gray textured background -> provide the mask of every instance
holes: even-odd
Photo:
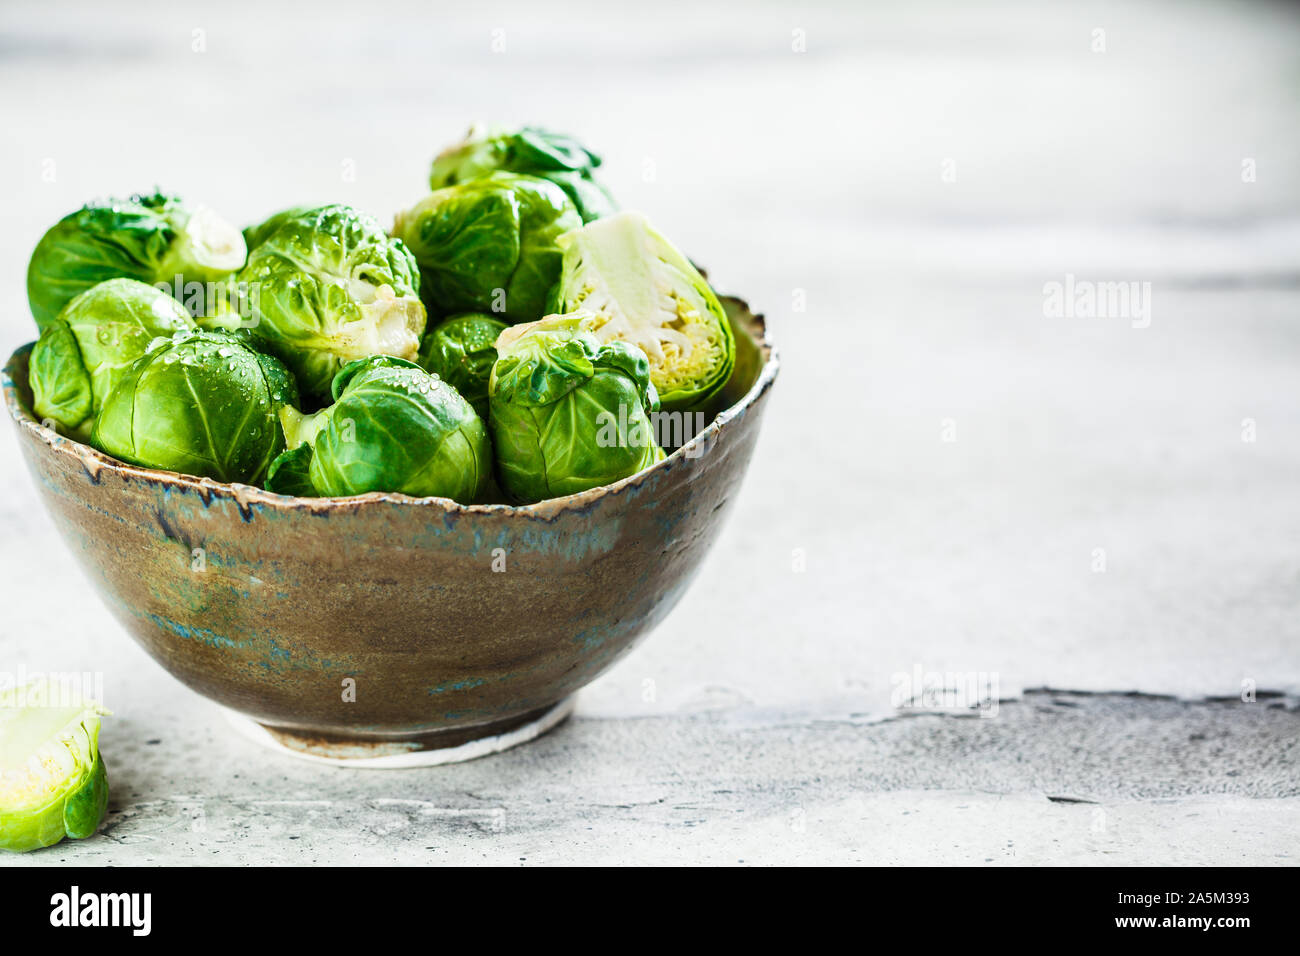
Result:
[[[22,285],[28,254],[45,227],[90,197],[164,186],[245,222],[296,201],[349,201],[385,219],[421,196],[430,156],[476,118],[571,129],[604,155],[609,186],[769,317],[785,361],[753,467],[726,531],[682,605],[646,643],[581,695],[576,718],[538,744],[464,766],[389,775],[322,769],[279,758],[233,736],[212,707],[174,683],[108,619],[43,514],[9,436],[0,455],[0,669],[102,670],[112,718],[103,734],[115,789],[106,833],[20,862],[492,861],[1294,863],[1300,851],[1300,548],[1300,18],[1283,5],[1143,3],[692,4],[690,15],[655,6],[618,13],[607,4],[313,3],[310,18],[268,3],[6,4],[0,10],[0,181],[8,184],[0,246],[0,324],[6,347],[34,338]],[[895,711],[893,675],[917,669],[995,674],[1002,706],[989,720]],[[1151,321],[1045,317],[1043,287],[1065,278],[1151,282]],[[1243,683],[1284,695],[1239,702]],[[1022,693],[1042,686],[1103,693]]]

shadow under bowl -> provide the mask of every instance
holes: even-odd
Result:
[[[54,522],[109,608],[137,642],[170,673],[198,693],[260,724],[289,751],[345,761],[457,747],[513,733],[531,722],[549,727],[548,714],[615,662],[675,607],[720,529],[749,462],[778,365],[762,319],[738,299],[722,297],[737,339],[737,366],[709,425],[663,461],[616,484],[527,506],[457,504],[447,499],[375,493],[345,498],[294,498],[256,488],[125,464],[43,426],[33,418],[27,376],[30,344],[14,352],[3,372],[4,395],[26,462]]]

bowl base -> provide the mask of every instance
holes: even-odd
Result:
[[[434,732],[421,736],[385,739],[369,739],[329,736],[264,725],[235,712],[223,708],[226,718],[241,735],[280,753],[320,764],[367,769],[398,769],[434,766],[465,761],[497,753],[537,738],[560,724],[573,712],[575,697],[571,696],[555,704],[519,716],[470,727]]]

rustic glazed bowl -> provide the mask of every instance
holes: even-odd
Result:
[[[3,372],[4,395],[28,466],[58,528],[114,615],[149,654],[189,688],[261,724],[274,739],[298,752],[347,759],[455,748],[486,738],[506,739],[524,725],[549,726],[568,697],[611,665],[666,615],[681,597],[722,525],[750,460],[778,363],[761,319],[738,299],[723,298],[737,341],[736,369],[709,426],[657,465],[609,486],[528,506],[460,505],[446,499],[374,493],[348,498],[307,499],[125,464],[42,426],[30,413],[27,345],[15,352]]]

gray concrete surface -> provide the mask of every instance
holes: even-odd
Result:
[[[1185,864],[1294,865],[1300,860],[1300,783],[1296,777],[1300,712],[1278,701],[1195,703],[1136,696],[1035,693],[1001,706],[995,719],[924,714],[874,721],[843,717],[800,717],[743,706],[636,719],[575,718],[538,742],[508,753],[442,769],[368,772],[320,767],[280,756],[234,737],[208,707],[188,704],[168,723],[115,720],[108,738],[114,798],[104,831],[91,841],[26,857],[24,863],[158,864],[309,863],[742,863]]]
[[[109,829],[95,840],[3,864],[321,861],[661,862],[1294,863],[1297,851],[1300,541],[1300,149],[1297,14],[1283,4],[1117,3],[693,4],[691,16],[567,1],[560,7],[408,3],[316,4],[310,19],[267,3],[9,4],[0,9],[0,182],[9,183],[0,246],[0,330],[8,346],[33,338],[22,282],[29,251],[48,224],[89,197],[166,186],[245,222],[296,201],[341,199],[386,217],[420,197],[429,157],[474,118],[538,122],[577,132],[606,155],[609,186],[769,317],[785,363],[753,466],[726,531],[679,609],[642,646],[582,694],[575,718],[545,741],[477,763],[393,776],[308,767],[252,748],[144,656],[105,615],[43,513],[10,437],[0,439],[0,669],[99,671],[113,717],[103,735],[115,782]],[[983,675],[1001,704],[996,717],[894,716],[915,671]],[[1043,287],[1066,278],[1151,283],[1148,315],[1050,317]],[[1043,685],[1103,696],[1025,696]],[[1225,705],[1254,689],[1288,696]]]

